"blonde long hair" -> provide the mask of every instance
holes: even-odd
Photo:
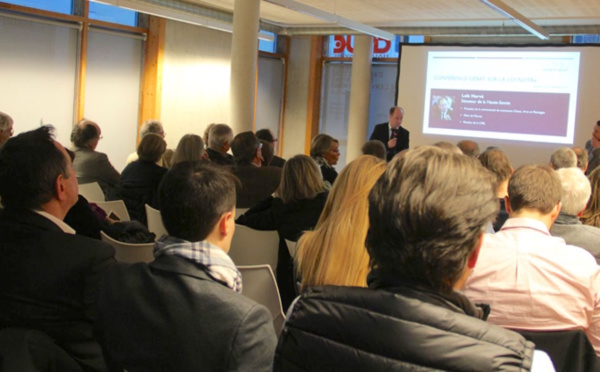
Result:
[[[309,231],[303,234],[298,243],[296,256],[297,272],[301,281],[301,292],[308,287],[324,285],[366,286],[366,279],[369,263],[369,257],[365,247],[365,241],[368,228],[368,195],[377,180],[385,171],[386,163],[372,155],[365,155],[358,158],[346,166],[339,175],[329,195],[322,213],[314,231]]]

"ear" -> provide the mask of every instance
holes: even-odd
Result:
[[[508,214],[510,215],[512,212],[512,208],[510,204],[510,200],[508,195],[504,197],[505,203],[505,208]]]
[[[65,183],[65,179],[63,175],[59,174],[56,179],[55,182],[55,192],[56,198],[60,201],[66,200],[67,199]]]
[[[219,232],[222,238],[226,237],[230,235],[233,235],[234,228],[234,224],[233,223],[233,228],[231,222],[234,218],[233,212],[229,211],[222,215],[218,223]]]
[[[484,233],[482,232],[479,236],[477,244],[475,248],[471,253],[469,257],[467,263],[467,267],[472,270],[475,266],[478,259],[478,258],[482,244],[483,243]]]
[[[550,214],[550,216],[552,220],[552,222],[554,222],[558,216],[562,207],[562,204],[559,202],[552,210]]]
[[[587,207],[585,207],[578,213],[577,214],[576,216],[578,217],[578,218],[582,216],[585,211]]]

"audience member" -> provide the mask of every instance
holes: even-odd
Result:
[[[398,153],[409,148],[409,131],[402,127],[401,128],[404,116],[404,109],[397,106],[392,106],[389,111],[389,121],[386,123],[381,123],[376,125],[369,139],[372,140],[378,140],[383,143],[386,148],[388,161]]]
[[[232,142],[234,137],[232,129],[227,124],[214,124],[209,132],[208,141],[208,146],[206,151],[211,162],[217,165],[231,166],[235,164],[234,157],[227,153],[231,147]]]
[[[323,180],[328,182],[332,186],[338,174],[333,166],[337,164],[340,155],[339,150],[339,141],[326,134],[319,134],[313,138],[311,142],[310,155],[320,167],[323,178]]]
[[[193,134],[186,134],[181,138],[175,151],[174,155],[172,159],[172,165],[184,162],[200,162],[204,160],[208,160],[208,156],[205,149],[205,145],[203,140],[200,136]]]
[[[103,269],[114,262],[114,249],[105,243],[77,235],[63,220],[69,210],[78,201],[78,186],[71,160],[64,147],[54,140],[51,127],[44,126],[35,130],[23,133],[7,141],[0,154],[0,196],[5,207],[0,217],[0,329],[10,328],[33,329],[49,335],[59,347],[63,349],[86,371],[102,371],[106,369],[101,350],[92,333],[93,323],[96,317],[96,298],[99,275]],[[42,348],[41,352],[48,351],[43,345],[30,345]],[[57,371],[63,368],[59,365],[54,365]]]
[[[105,197],[109,195],[120,180],[120,174],[111,164],[106,154],[95,151],[102,136],[100,127],[96,123],[86,119],[83,119],[74,126],[71,135],[71,140],[75,157],[73,164],[77,174],[77,179],[80,184],[97,182],[103,190]]]
[[[166,135],[164,131],[162,123],[160,121],[153,119],[144,122],[140,129],[140,139],[144,137],[147,133],[154,133],[160,135],[164,139]],[[174,154],[173,150],[170,149],[166,149],[165,152],[157,164],[168,169],[171,165],[171,161]],[[138,159],[138,155],[137,150],[129,155],[127,159],[126,164],[128,164]]]
[[[476,370],[485,371],[509,369],[528,370],[531,364],[534,346],[520,335],[482,321],[484,312],[455,290],[476,263],[485,226],[496,214],[497,205],[487,172],[471,158],[428,146],[408,151],[405,156],[392,160],[383,176],[379,178],[369,196],[369,227],[366,242],[371,261],[368,288],[330,286],[312,289],[302,295],[295,304],[279,340],[274,363],[274,371],[301,370]]]
[[[567,147],[563,147],[554,151],[551,155],[550,162],[550,166],[552,169],[557,170],[562,168],[566,168],[577,167],[577,156],[573,150]]]
[[[577,246],[585,249],[593,255],[600,264],[600,228],[583,225],[578,219],[584,212],[591,194],[591,189],[590,182],[580,169],[576,168],[562,168],[557,171],[562,186],[561,209],[558,217],[550,230],[551,235],[563,238],[567,244]]]
[[[235,228],[235,180],[228,171],[207,164],[181,163],[174,166],[164,179],[159,192],[161,218],[169,235],[155,242],[155,259],[151,264],[115,265],[103,277],[98,298],[100,309],[97,330],[110,370],[151,371],[267,371],[271,369],[276,340],[271,315],[267,309],[240,294],[242,287],[241,275],[227,254]]]
[[[369,259],[365,244],[368,227],[368,194],[377,180],[385,170],[385,157],[383,160],[369,155],[358,158],[347,165],[341,172],[335,184],[331,190],[323,211],[314,230],[305,232],[298,242],[295,260],[297,265],[297,276],[300,280],[302,293],[309,287],[329,285],[366,287]]]
[[[146,224],[146,220],[145,203],[158,210],[158,188],[163,176],[167,173],[167,168],[162,167],[157,164],[166,150],[166,142],[159,134],[149,133],[144,136],[140,142],[137,151],[139,159],[126,166],[122,173],[120,181],[115,191],[114,198],[123,200],[127,208],[131,219]]]
[[[457,143],[458,148],[460,149],[462,153],[468,156],[475,158],[479,155],[480,151],[478,144],[476,142],[469,140],[462,140]]]
[[[204,142],[206,147],[208,147],[209,142],[209,138],[210,130],[217,124],[215,123],[210,123],[205,129],[203,135],[203,140]]]
[[[432,146],[440,148],[451,153],[458,154],[462,155],[463,153],[459,147],[449,142],[445,141],[441,141],[434,143]]]
[[[587,174],[590,174],[600,163],[600,120],[598,120],[595,125],[592,134],[591,139],[586,142],[585,147],[588,153],[588,165]]]
[[[279,140],[275,139],[272,133],[269,129],[261,129],[256,131],[256,135],[259,140],[268,142],[272,154],[273,152],[273,158],[266,164],[268,165],[282,168],[285,163],[285,159],[282,158],[276,155],[275,154],[274,142]]]
[[[505,198],[508,194],[508,185],[509,179],[513,171],[513,169],[507,156],[500,149],[493,148],[485,151],[477,158],[483,166],[491,172],[493,179],[493,183],[500,206],[498,214],[493,222],[493,230],[498,231],[508,218],[508,214],[505,203]]]
[[[549,166],[529,165],[518,168],[510,178],[506,206],[510,217],[498,233],[485,235],[478,263],[466,284],[464,294],[476,303],[489,303],[491,307],[489,322],[507,328],[531,331],[565,330],[578,328],[584,330],[598,354],[600,345],[600,268],[591,254],[584,249],[566,244],[563,239],[550,236],[549,230],[560,212],[562,189],[560,179]]]
[[[592,193],[585,211],[580,218],[581,222],[585,225],[594,226],[600,228],[600,170],[595,170],[590,173],[588,177],[591,183]]]
[[[262,156],[261,166],[269,166],[274,156],[273,149],[267,141],[263,140],[259,140],[261,144],[261,158]]]
[[[261,167],[262,159],[260,142],[252,132],[244,132],[237,135],[233,140],[231,145],[235,161],[238,164],[232,169],[233,173],[241,182],[241,186],[237,191],[237,206],[240,208],[250,208],[271,195],[278,188],[281,178],[281,168],[275,167]]]
[[[361,150],[362,150],[363,155],[372,155],[376,157],[381,159],[386,160],[386,149],[382,142],[377,140],[368,140],[363,146]]]
[[[588,165],[588,156],[587,152],[583,149],[579,147],[572,147],[571,149],[574,151],[577,157],[577,167],[581,169],[584,173],[587,171]]]
[[[9,138],[13,136],[13,125],[14,125],[12,117],[7,114],[0,112],[0,149],[4,145]]]
[[[327,193],[317,164],[309,157],[305,155],[296,155],[288,160],[284,166],[280,184],[275,197],[271,196],[249,210],[237,219],[236,223],[260,230],[277,230],[280,237],[277,268],[277,281],[284,310],[288,307],[296,296],[293,272],[293,260],[289,253],[285,240],[297,241],[304,230],[312,230],[318,221],[327,199]]]

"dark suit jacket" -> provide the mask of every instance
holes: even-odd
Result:
[[[93,322],[96,316],[96,306],[97,284],[101,271],[114,262],[114,249],[104,242],[77,235],[65,234],[55,223],[32,211],[5,209],[0,216],[0,328],[11,327],[19,327],[39,330],[50,336],[86,370],[97,371],[105,369],[101,351],[93,336]]]
[[[223,154],[217,151],[207,147],[206,152],[211,162],[217,165],[231,166],[235,165],[235,162],[233,156],[229,154]]]
[[[150,264],[116,265],[107,270],[100,286],[98,332],[108,365],[110,370],[149,371],[217,371],[233,370],[266,371],[271,369],[276,342],[276,338],[270,313],[266,308],[235,292],[208,276],[203,270],[203,266],[178,256],[161,256]]]
[[[106,197],[119,182],[120,176],[119,172],[114,168],[108,159],[107,155],[87,148],[72,148],[75,154],[75,158],[73,162],[73,166],[76,171],[78,182],[82,184],[98,182]]]
[[[266,166],[267,167],[257,167],[252,164],[243,164],[232,168],[232,172],[241,182],[241,188],[237,189],[236,207],[241,208],[248,208],[252,207],[271,195],[279,186],[281,178],[282,168]]]
[[[387,144],[390,138],[389,123],[385,123],[377,124],[374,129],[370,137],[370,140],[377,140],[381,141],[384,145],[387,151],[387,160],[390,161],[393,156],[402,151],[409,148],[409,131],[402,127],[398,127],[398,139],[395,148],[391,149],[387,149]]]
[[[277,167],[282,168],[285,164],[286,160],[278,156],[274,155],[268,165],[273,167]]]

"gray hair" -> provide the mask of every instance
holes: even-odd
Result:
[[[232,143],[233,138],[233,131],[228,125],[224,124],[215,124],[210,130],[208,138],[209,142],[209,147],[215,150],[219,150],[219,152],[226,142]]]
[[[1,112],[0,113],[0,130],[4,130],[8,128],[12,123],[13,125],[13,119],[8,114]]]
[[[579,168],[574,167],[570,168],[562,168],[557,170],[556,172],[560,180],[562,188],[562,195],[561,200],[562,208],[562,212],[569,215],[576,215],[583,210],[586,206],[591,194],[591,185],[588,179]]]
[[[164,136],[164,131],[163,126],[161,122],[155,119],[151,119],[146,121],[142,124],[142,125],[140,129],[140,138],[144,136],[149,133],[155,133]]]
[[[551,156],[550,161],[551,166],[555,169],[568,168],[573,167],[577,167],[577,156],[573,150],[567,147],[563,147],[554,151]]]

